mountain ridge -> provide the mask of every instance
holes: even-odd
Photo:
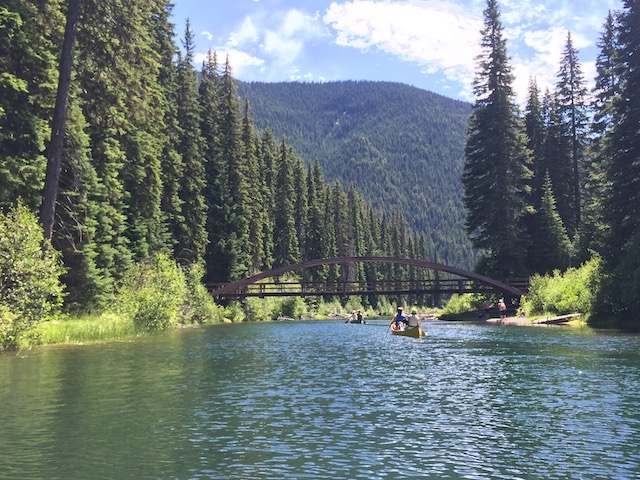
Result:
[[[283,82],[278,83],[238,82],[238,94],[243,100],[248,99],[254,124],[258,130],[271,129],[277,137],[284,136],[286,140],[307,163],[319,162],[328,181],[339,180],[346,185],[353,184],[374,207],[391,211],[396,209],[404,214],[410,227],[425,234],[429,240],[433,256],[430,260],[471,269],[475,263],[476,255],[464,230],[465,212],[462,200],[463,192],[460,177],[464,163],[464,147],[470,104],[397,82],[343,81],[320,83]]]

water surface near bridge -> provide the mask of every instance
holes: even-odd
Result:
[[[640,479],[640,336],[559,328],[509,327],[471,324],[427,323],[428,338],[418,339],[390,336],[383,320],[364,325],[324,322],[224,325],[184,330],[132,342],[95,346],[51,347],[0,356],[0,479],[385,479],[535,479],[544,478],[605,479]]]

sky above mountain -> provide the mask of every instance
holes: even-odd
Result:
[[[178,38],[183,38],[187,17],[195,38],[196,69],[209,49],[217,52],[219,61],[223,64],[228,54],[234,75],[238,80],[271,82],[282,81],[322,82],[344,80],[397,81],[432,91],[451,98],[473,101],[472,85],[486,0],[361,0],[341,1],[319,0],[174,0],[174,21]],[[499,0],[502,21],[512,68],[516,78],[514,85],[519,101],[523,102],[530,78],[535,78],[541,90],[554,87],[563,49],[570,31],[574,47],[578,49],[583,74],[591,86],[595,73],[596,43],[600,37],[608,12],[622,9],[622,0]]]

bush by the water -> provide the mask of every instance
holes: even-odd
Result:
[[[476,294],[470,294],[453,294],[442,309],[441,316],[479,311],[483,306],[485,300],[484,296]]]
[[[222,308],[217,306],[201,283],[202,268],[196,265],[189,268],[186,272],[173,260],[164,254],[158,253],[133,267],[127,276],[117,300],[120,313],[131,319],[136,328],[143,331],[160,331],[174,327],[179,323],[200,323],[221,321],[226,314]]]
[[[42,230],[34,214],[26,206],[18,205],[5,215],[0,215],[0,347],[5,348],[16,348],[21,335],[25,335],[37,323],[50,318],[59,311],[63,300],[63,286],[59,280],[63,268],[58,254],[44,238]]]
[[[595,257],[578,268],[570,268],[563,272],[556,270],[550,275],[534,275],[530,280],[529,292],[524,298],[523,305],[528,314],[534,314],[550,313],[560,315],[572,313],[579,313],[590,314],[594,301],[594,292],[596,292],[601,262],[600,258]]]
[[[160,331],[176,325],[180,318],[180,310],[187,292],[185,276],[181,268],[164,254],[157,254],[145,261],[134,266],[128,274],[118,299],[120,303],[120,312],[132,320],[137,329],[147,331]]]

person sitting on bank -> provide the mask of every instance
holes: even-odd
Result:
[[[421,325],[421,320],[417,315],[417,309],[412,307],[411,314],[408,318],[408,326],[409,328],[413,328],[420,327]]]
[[[396,331],[399,330],[404,330],[407,323],[407,320],[403,313],[403,308],[399,306],[396,313],[393,317],[390,324],[391,328]]]

